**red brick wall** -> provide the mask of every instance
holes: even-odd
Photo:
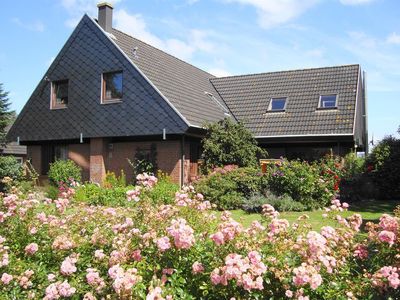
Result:
[[[72,160],[79,166],[82,168],[82,180],[87,182],[90,178],[90,145],[88,144],[71,144],[69,145],[68,146],[68,158]]]
[[[128,159],[133,160],[135,156],[136,148],[146,149],[150,149],[152,143],[156,143],[157,161],[158,170],[159,169],[169,174],[172,178],[174,182],[179,183],[180,181],[180,141],[159,141],[155,142],[129,142],[113,143],[112,147],[106,146],[107,150],[105,156],[106,170],[111,171],[120,176],[120,171],[123,170],[127,177],[128,182],[132,180],[132,169],[127,160]]]
[[[105,162],[105,149],[107,142],[102,138],[92,138],[90,141],[90,180],[97,183],[101,184],[102,183],[106,173]]]

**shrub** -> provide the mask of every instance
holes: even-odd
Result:
[[[229,117],[219,122],[206,125],[207,132],[205,137],[202,141],[203,149],[202,157],[205,163],[205,167],[209,169],[216,167],[233,164],[242,167],[256,167],[258,164],[257,158],[260,156],[265,156],[266,154],[265,150],[257,146],[257,142],[250,131],[241,122],[235,123]]]
[[[126,185],[126,178],[125,174],[123,170],[121,170],[121,174],[118,178],[118,176],[116,176],[114,172],[107,171],[105,178],[103,182],[103,187],[107,188],[120,187],[125,187]]]
[[[179,189],[179,185],[172,182],[171,178],[167,175],[163,174],[159,172],[158,180],[157,185],[156,184],[152,190],[151,190],[146,194],[149,198],[153,205],[172,204],[174,200],[175,194]]]
[[[290,161],[283,159],[274,165],[270,165],[267,174],[269,187],[273,193],[279,196],[288,195],[294,200],[303,204],[306,209],[312,209],[324,207],[329,204],[332,198],[339,190],[339,186],[341,175],[341,166],[335,159],[324,159],[311,164],[307,162],[298,160]]]
[[[154,206],[140,198],[127,207],[91,206],[73,201],[73,192],[68,194],[66,198],[50,201],[33,194],[25,199],[14,193],[0,198],[1,223],[0,230],[0,291],[1,299],[171,299],[396,299],[400,297],[400,276],[398,255],[400,250],[400,222],[397,218],[383,214],[378,224],[366,224],[366,234],[360,234],[361,216],[340,213],[348,207],[335,199],[326,210],[328,220],[336,225],[323,227],[318,231],[309,230],[311,226],[305,217],[292,223],[278,217],[273,207],[265,205],[261,222],[255,221],[247,230],[226,211],[218,217],[192,188],[186,188],[177,194],[180,200],[170,205]]]
[[[49,180],[53,185],[57,186],[61,183],[66,183],[72,180],[79,182],[81,181],[81,169],[76,163],[71,160],[58,160],[50,164],[50,168],[48,174]]]
[[[22,179],[23,175],[23,167],[20,162],[17,161],[15,157],[11,156],[0,156],[0,180],[4,178],[5,177],[9,177],[13,179],[14,180],[18,180]]]
[[[76,189],[75,200],[81,202],[91,205],[117,206],[125,206],[129,204],[126,200],[126,192],[133,187],[121,187],[119,186],[111,188],[103,188],[96,184],[92,183],[88,183],[80,186]]]
[[[384,138],[372,151],[367,160],[367,171],[371,177],[372,180],[378,188],[380,193],[380,198],[385,199],[398,199],[400,195],[400,139],[390,136]]]
[[[261,193],[264,187],[262,179],[263,177],[257,169],[249,168],[230,168],[230,171],[222,172],[218,170],[202,178],[195,183],[196,189],[203,194],[205,198],[218,207],[218,209],[234,209],[239,208],[242,206],[244,199],[248,199],[255,194]]]

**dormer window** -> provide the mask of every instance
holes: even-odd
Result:
[[[336,94],[333,94],[329,95],[321,95],[320,97],[318,109],[336,109],[337,107],[337,96]]]
[[[282,97],[278,98],[272,98],[269,104],[268,111],[269,112],[284,112],[286,108],[286,102],[287,98],[285,97]]]
[[[103,73],[102,78],[102,103],[107,103],[118,102],[122,100],[123,92],[122,94],[123,80],[123,75],[122,71],[116,71],[118,72],[113,72]]]
[[[68,84],[68,80],[61,80],[63,81],[58,81],[52,82],[51,95],[51,109],[55,109],[66,108],[68,104],[68,90],[69,86]]]

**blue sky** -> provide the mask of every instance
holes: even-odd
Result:
[[[367,73],[369,128],[370,137],[376,141],[389,134],[395,134],[400,123],[400,1],[396,0],[175,0],[118,0],[109,2],[114,3],[114,26],[193,64],[217,76],[221,76],[359,63]],[[2,39],[0,50],[0,81],[10,93],[12,108],[19,112],[84,13],[96,17],[98,0],[59,0],[11,1],[5,0],[0,11],[0,31]]]

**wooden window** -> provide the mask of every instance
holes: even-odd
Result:
[[[102,103],[117,102],[122,100],[123,92],[123,75],[122,71],[116,71],[118,72],[113,72],[103,73],[102,80]]]
[[[66,108],[68,104],[68,91],[69,87],[68,80],[61,80],[63,81],[58,81],[52,82],[51,103],[51,108],[53,109],[62,108]]]

